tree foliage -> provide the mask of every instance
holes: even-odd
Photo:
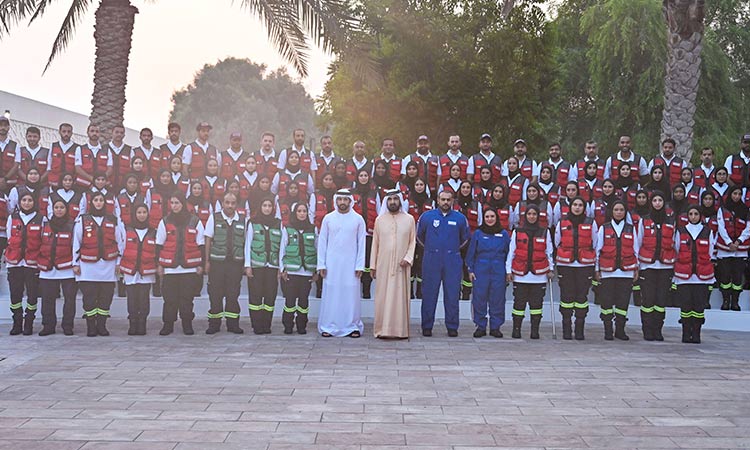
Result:
[[[227,145],[229,134],[234,131],[241,131],[244,136],[244,149],[253,151],[257,149],[260,136],[265,130],[276,134],[276,144],[278,148],[290,145],[292,140],[291,133],[294,128],[302,128],[308,131],[308,137],[314,129],[315,115],[314,103],[301,84],[295,82],[282,70],[269,72],[265,65],[254,64],[248,60],[229,58],[212,65],[205,65],[196,75],[192,84],[172,95],[173,108],[170,114],[170,121],[181,123],[186,130],[190,130],[201,121],[209,121],[213,126],[213,140],[220,149]]]

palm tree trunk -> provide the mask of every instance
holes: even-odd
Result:
[[[108,139],[113,126],[123,123],[127,76],[135,16],[138,12],[137,8],[131,5],[129,0],[101,0],[96,13],[95,29],[94,34],[96,46],[96,54],[94,80],[94,89],[92,97],[92,105],[91,122],[99,125],[103,139]]]
[[[688,161],[692,155],[693,128],[695,123],[696,102],[701,71],[701,56],[704,25],[704,0],[663,0],[663,8],[668,27],[668,58],[666,68],[664,105],[660,139],[673,138],[677,143],[676,153]]]

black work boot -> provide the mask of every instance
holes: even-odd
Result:
[[[478,326],[473,334],[474,339],[475,338],[480,338],[486,336],[487,332],[486,333],[486,328],[479,327]]]
[[[471,287],[463,286],[461,291],[461,295],[460,299],[463,300],[470,300],[472,288]]]
[[[511,337],[515,339],[519,339],[522,337],[521,334],[522,323],[524,319],[524,316],[515,316],[514,314],[513,319],[513,327]]]
[[[530,339],[539,339],[540,337],[539,330],[542,317],[541,315],[531,315],[531,324]]]
[[[24,318],[23,325],[23,335],[29,336],[28,335],[33,335],[33,323],[35,318],[35,314],[30,314],[27,312]]]
[[[701,331],[703,319],[699,319],[693,318],[693,323],[691,335],[692,339],[691,343],[700,344],[701,342]]]
[[[9,335],[20,335],[23,331],[23,317],[22,310],[18,309],[13,311],[13,325]]]
[[[625,326],[628,318],[621,316],[617,315],[615,318],[615,331],[614,336],[616,339],[625,341],[630,340],[628,336],[625,332]]]
[[[416,290],[415,297],[419,299],[422,299],[422,282],[418,281],[416,283]]]
[[[219,332],[221,327],[221,319],[217,318],[211,318],[209,319],[208,320],[208,328],[207,328],[205,333],[209,335],[215,334]]]
[[[682,317],[682,343],[692,343],[693,341],[692,335],[693,327],[692,318]]]
[[[182,318],[182,325],[183,333],[186,335],[194,335],[195,333],[192,324],[192,318]]]
[[[243,334],[244,330],[239,326],[239,318],[228,318],[226,319],[226,323],[227,331],[228,331],[235,334]]]
[[[651,326],[652,321],[649,313],[644,313],[646,312],[641,311],[641,315],[642,331],[644,340],[649,341],[653,341],[654,337]]]
[[[574,333],[576,341],[577,340],[584,340],[585,338],[584,333],[585,321],[585,317],[576,317],[575,322],[575,328]]]
[[[96,318],[96,322],[97,334],[100,336],[109,336],[110,334],[106,327],[106,323],[108,318],[108,316],[101,315],[97,315]]]
[[[572,335],[572,311],[562,312],[562,331],[564,340],[572,340],[573,336]]]
[[[608,317],[601,320],[603,320],[604,330],[604,339],[610,341],[614,340],[613,329],[613,324],[611,316]]]
[[[127,334],[130,336],[138,335],[139,323],[140,322],[136,319],[129,319],[129,326]]]
[[[147,333],[147,318],[142,318],[138,319],[138,335],[146,335]]]
[[[722,295],[722,300],[723,298],[722,304],[720,308],[722,310],[729,310],[730,308],[731,299],[732,295],[731,296],[731,291],[727,290],[723,290],[721,291]]]
[[[47,336],[53,334],[55,334],[55,326],[53,325],[43,325],[43,329],[39,332],[39,336]]]
[[[174,323],[173,321],[163,322],[163,326],[159,333],[160,335],[165,336],[172,334],[174,330]]]
[[[94,337],[98,336],[96,316],[88,316],[86,318],[87,332],[87,336],[90,337]]]
[[[739,305],[739,299],[741,292],[742,291],[733,291],[732,293],[730,305],[730,309],[733,311],[741,311],[741,309]]]
[[[659,341],[664,341],[664,338],[662,334],[662,331],[664,320],[665,319],[657,317],[653,319],[652,331],[654,340]]]
[[[124,283],[122,279],[117,280],[117,296],[121,298],[126,297],[126,288]]]

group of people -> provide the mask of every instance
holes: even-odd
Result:
[[[231,133],[227,150],[220,151],[209,142],[211,124],[198,123],[195,142],[183,144],[180,124],[169,123],[167,144],[152,146],[153,132],[143,128],[138,146],[124,144],[124,127],[113,127],[110,142],[101,142],[97,125],[88,125],[86,143],[74,144],[72,125],[60,125],[60,139],[47,148],[40,146],[40,130],[28,127],[25,147],[8,138],[9,120],[0,116],[0,224],[0,235],[7,267],[13,318],[12,334],[32,335],[39,296],[42,300],[42,336],[56,332],[55,299],[64,298],[62,332],[72,335],[77,289],[81,289],[88,336],[109,335],[106,324],[116,287],[128,300],[129,335],[145,335],[151,294],[164,297],[162,335],[171,334],[179,317],[184,334],[193,334],[193,303],[207,273],[209,302],[207,334],[220,332],[223,318],[228,332],[241,333],[239,295],[243,277],[247,277],[251,325],[256,334],[270,333],[279,286],[285,299],[282,317],[284,333],[306,333],[311,288],[322,298],[318,329],[323,336],[361,336],[360,299],[369,297],[375,280],[375,336],[399,338],[409,337],[409,298],[422,298],[422,335],[431,336],[441,286],[448,336],[458,335],[458,298],[471,299],[476,336],[502,337],[506,285],[513,282],[513,337],[519,339],[527,305],[531,321],[531,339],[538,338],[547,279],[558,274],[564,339],[583,339],[589,292],[593,284],[607,339],[628,339],[624,326],[631,294],[640,308],[645,340],[661,340],[666,306],[680,306],[684,342],[698,342],[710,291],[716,279],[723,295],[722,309],[738,310],[749,246],[750,135],[742,136],[740,153],[729,156],[723,167],[714,166],[712,148],[701,150],[701,165],[694,168],[674,154],[676,143],[666,138],[659,154],[650,161],[632,151],[629,136],[620,137],[618,152],[606,159],[599,158],[596,142],[586,142],[583,159],[567,162],[558,143],[549,146],[549,159],[538,163],[527,156],[526,142],[519,138],[506,161],[493,152],[490,134],[480,136],[478,154],[464,155],[459,135],[450,137],[446,154],[433,155],[428,136],[419,136],[415,152],[399,158],[392,139],[383,139],[379,156],[369,160],[363,141],[355,141],[350,158],[334,153],[331,136],[323,136],[319,155],[305,148],[305,130],[294,130],[292,147],[277,152],[273,134],[263,133],[258,151],[245,151],[241,133]]]

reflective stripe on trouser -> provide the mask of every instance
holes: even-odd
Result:
[[[39,294],[39,270],[27,267],[9,267],[7,270],[7,275],[11,310],[16,317],[23,309],[23,305],[24,293],[26,297],[26,304],[25,313],[29,316],[34,316],[36,312]]]
[[[308,322],[309,302],[309,295],[311,287],[311,277],[298,275],[289,275],[289,279],[282,282],[284,286],[285,302],[282,317],[282,323],[286,329],[293,328],[295,322],[298,330],[305,330]]]
[[[108,317],[110,312],[110,308],[114,294],[116,282],[103,282],[81,281],[79,287],[83,295],[83,314],[85,318],[99,316]]]
[[[546,284],[534,283],[536,284],[526,283],[522,283],[514,282],[513,287],[514,303],[512,313],[514,317],[524,317],[527,303],[528,304],[530,315],[535,316],[542,314],[542,308],[544,297],[546,290]]]
[[[244,275],[244,268],[242,262],[228,261],[212,261],[208,278],[208,292],[210,305],[208,313],[208,319],[220,319],[225,318],[230,319],[239,318],[241,310],[239,299],[242,279]]]
[[[252,326],[256,331],[270,329],[275,302],[278,291],[278,268],[253,268],[253,277],[248,279],[249,305]]]
[[[632,290],[632,276],[627,278],[603,278],[601,282],[600,295],[600,318],[603,320],[611,320],[615,314],[621,316],[626,316]]]

